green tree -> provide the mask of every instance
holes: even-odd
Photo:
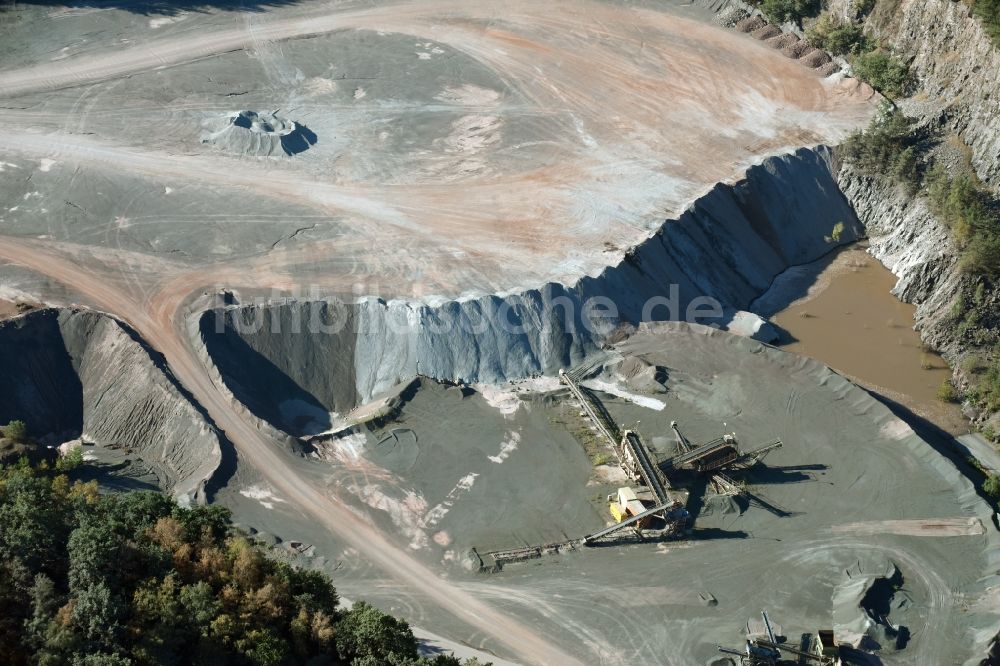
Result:
[[[79,656],[72,661],[73,666],[132,666],[132,661],[123,656],[111,653],[98,653]]]
[[[73,530],[68,539],[68,554],[69,558],[68,577],[70,591],[75,594],[92,586],[118,580],[121,573],[120,569],[127,547],[121,536],[106,522],[95,522],[91,524],[85,524]]]
[[[179,599],[186,615],[195,625],[207,628],[219,612],[222,605],[217,601],[210,585],[202,580],[192,585],[184,586],[180,591]]]
[[[858,77],[886,96],[895,98],[907,96],[913,87],[913,80],[908,66],[893,53],[884,49],[878,49],[873,51],[862,53],[852,62],[853,73]]]
[[[919,171],[919,162],[915,147],[911,145],[905,148],[897,154],[892,164],[892,171],[891,175],[896,182],[902,184],[911,195],[916,192],[919,185],[920,176]]]
[[[25,641],[36,650],[42,648],[45,644],[50,623],[54,620],[55,614],[65,601],[64,596],[59,593],[53,580],[44,574],[40,573],[35,576],[33,585],[30,591],[31,615],[25,622]]]
[[[459,666],[453,657],[418,658],[415,640],[407,624],[362,603],[345,616],[338,607],[337,593],[328,577],[318,571],[304,571],[267,557],[263,548],[232,532],[228,511],[215,507],[183,508],[156,494],[109,495],[99,493],[95,483],[70,482],[67,476],[45,466],[33,468],[26,462],[0,469],[0,663],[4,666],[116,666],[127,663],[173,666],[226,664],[270,666],[299,663],[315,666],[353,663],[383,666]]]
[[[126,615],[126,607],[122,599],[117,595],[103,582],[98,582],[75,593],[72,617],[75,626],[79,628],[89,651],[104,649],[109,652],[114,652],[116,646],[120,645],[124,628],[122,622]]]
[[[337,625],[336,645],[341,657],[353,663],[357,660],[393,656],[401,658],[417,658],[417,644],[409,625],[404,621],[393,617],[363,602],[357,602]]]
[[[886,102],[880,108],[866,130],[855,132],[844,142],[843,149],[845,157],[867,173],[894,179],[898,182],[906,180],[908,186],[915,186],[919,177],[918,162],[913,131],[913,119],[906,116],[890,103]]]
[[[279,666],[287,660],[290,654],[290,650],[287,642],[274,634],[270,629],[252,631],[240,644],[243,653],[251,663],[257,666]]]
[[[851,22],[843,22],[829,13],[824,13],[806,32],[806,39],[814,46],[838,55],[856,54],[869,49],[867,41],[859,24]]]
[[[792,22],[797,24],[801,24],[802,19],[811,16],[815,16],[820,10],[820,0],[763,0],[760,5],[760,9],[771,22],[778,23]]]

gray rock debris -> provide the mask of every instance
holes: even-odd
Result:
[[[633,251],[621,263],[571,285],[551,284],[510,296],[485,296],[435,305],[372,298],[349,304],[297,302],[283,305],[230,307],[204,314],[196,332],[206,354],[233,395],[261,419],[294,436],[314,435],[335,423],[337,415],[418,374],[449,381],[493,383],[540,374],[551,374],[577,363],[604,344],[622,326],[648,320],[683,320],[701,296],[716,298],[723,306],[723,315],[698,321],[732,328],[765,340],[774,332],[765,321],[741,311],[768,288],[775,277],[790,266],[813,261],[839,244],[858,239],[864,231],[834,180],[829,150],[822,148],[771,158],[748,170],[745,179],[734,185],[719,185]],[[585,316],[585,305],[613,304],[618,313],[606,319]]]
[[[205,483],[221,462],[218,434],[193,404],[185,397],[163,367],[130,329],[112,317],[95,312],[44,309],[0,323],[0,415],[0,423],[21,418],[36,437],[51,434],[57,439],[67,440],[78,437],[95,444],[126,449],[154,468],[166,491],[201,500]]]
[[[202,137],[202,143],[211,144],[227,152],[237,155],[259,156],[292,155],[303,152],[316,143],[317,136],[303,125],[281,117],[272,112],[258,112],[244,110],[228,114],[222,118],[211,119],[205,123],[206,131]]]

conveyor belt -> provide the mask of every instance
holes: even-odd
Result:
[[[645,447],[634,432],[628,431],[625,436],[624,443],[630,453],[636,461],[644,481],[651,489],[660,503],[669,503],[671,499],[663,481],[650,460]]]
[[[696,448],[686,453],[676,456],[664,463],[667,466],[677,468],[689,465],[726,447],[732,448],[735,445],[723,438],[720,438]]]
[[[570,389],[574,396],[580,403],[584,410],[604,437],[605,437],[613,448],[617,448],[617,442],[611,429],[617,429],[611,424],[609,424],[600,412],[600,408],[594,404],[593,398],[587,393],[582,390],[570,373],[560,373],[560,378]]]
[[[584,537],[581,541],[585,544],[597,539],[607,536],[619,530],[627,527],[647,517],[655,515],[663,511],[671,506],[673,502],[668,502],[631,517],[621,522],[598,531]]]

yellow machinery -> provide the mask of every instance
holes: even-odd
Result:
[[[636,516],[646,511],[646,507],[638,500],[634,490],[629,487],[620,487],[617,492],[617,496],[609,496],[609,509],[616,522],[621,522],[629,517]]]

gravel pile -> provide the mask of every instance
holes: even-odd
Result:
[[[793,45],[799,42],[800,38],[793,33],[784,33],[765,40],[765,43],[772,48],[780,50]]]
[[[782,49],[783,54],[791,58],[799,59],[817,50],[812,46],[803,40],[797,42]]]
[[[830,61],[825,64],[819,67],[818,70],[823,76],[827,76],[831,75],[840,71],[840,66],[837,62]]]
[[[802,56],[801,61],[808,66],[814,68],[818,68],[832,63],[831,58],[826,52],[819,49],[814,49],[814,50]]]
[[[766,40],[781,35],[781,29],[773,25],[767,24],[751,32],[751,35],[758,40]]]
[[[761,16],[758,15],[754,16],[750,16],[736,23],[735,28],[737,31],[745,33],[751,33],[768,25],[766,21]]]
[[[272,113],[245,110],[228,114],[222,118],[216,118],[206,122],[206,130],[201,142],[214,145],[229,153],[250,156],[293,155],[304,151],[316,143],[316,135],[303,126]]]
[[[749,12],[743,8],[734,6],[724,10],[715,16],[714,21],[718,24],[728,28],[733,28],[747,20],[750,16]]]

